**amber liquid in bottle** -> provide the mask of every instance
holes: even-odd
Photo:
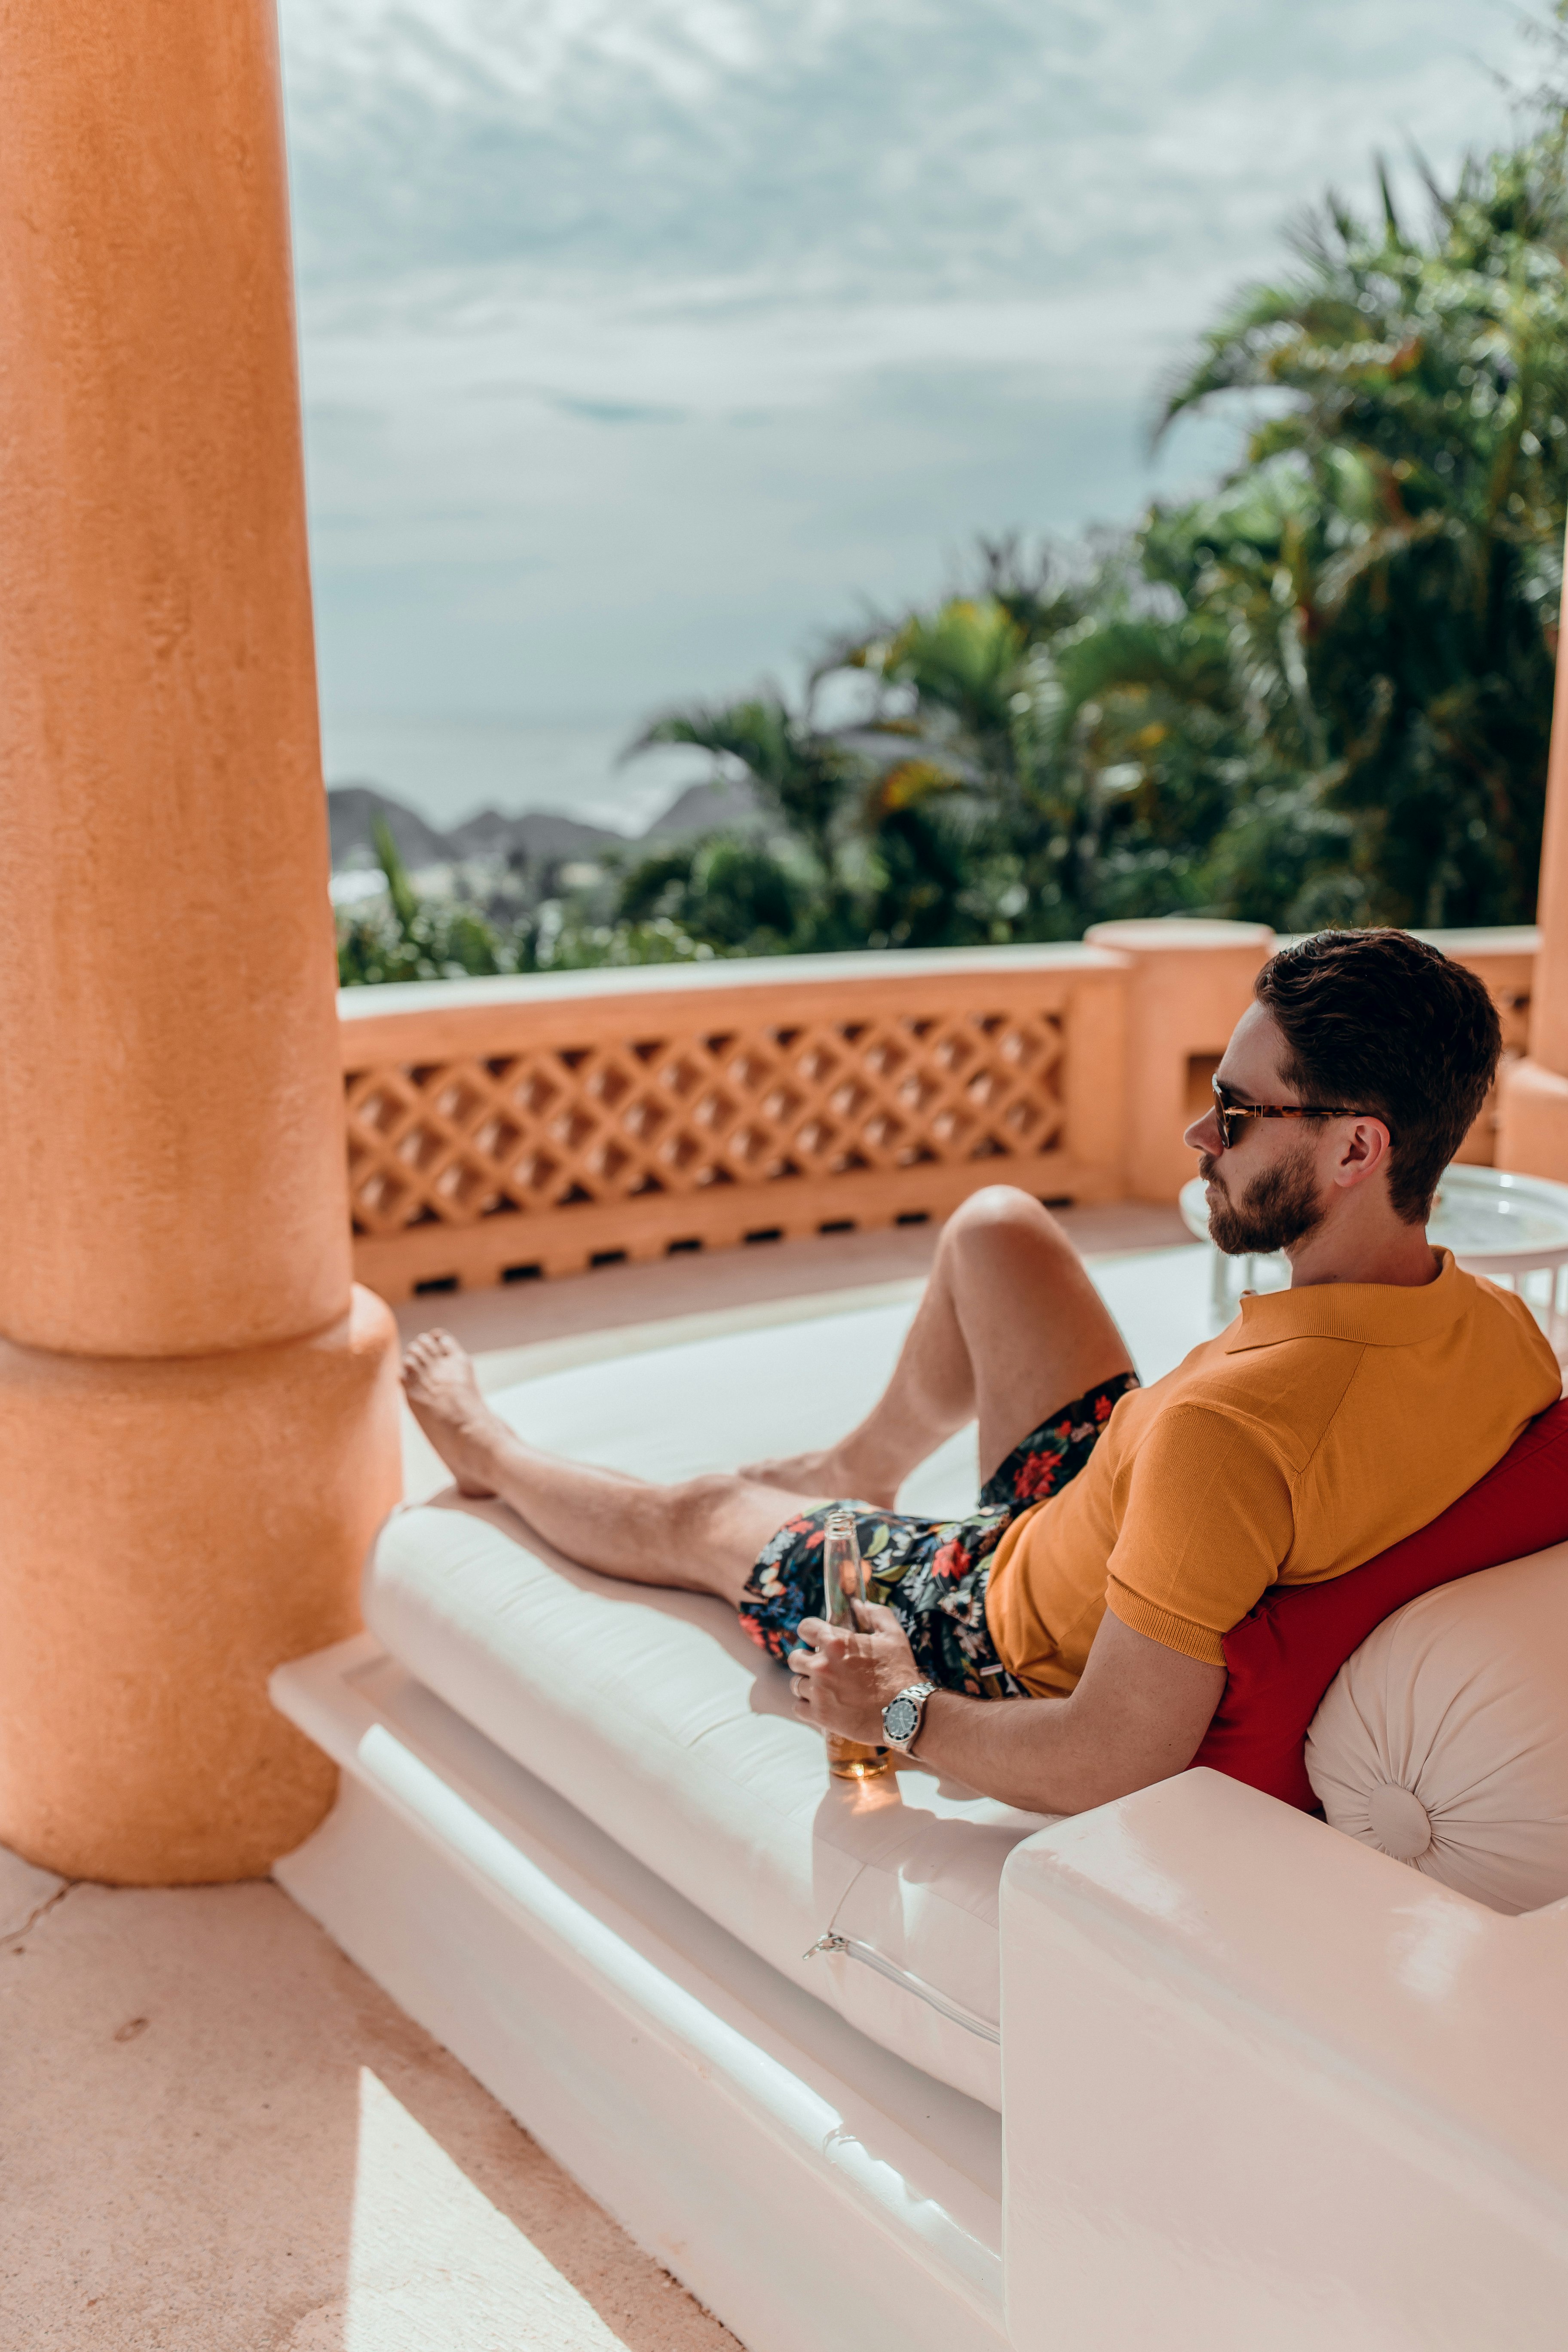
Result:
[[[864,1574],[853,1515],[846,1512],[833,1514],[826,1522],[824,1547],[824,1619],[832,1626],[862,1631],[854,1605],[866,1600]],[[866,1744],[829,1733],[826,1738],[829,1769],[832,1776],[852,1780],[864,1780],[888,1771],[893,1764],[892,1753],[884,1747]]]

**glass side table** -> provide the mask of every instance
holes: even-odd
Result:
[[[1451,1163],[1443,1175],[1427,1232],[1434,1244],[1450,1249],[1462,1269],[1507,1283],[1526,1297],[1555,1346],[1568,1337],[1568,1317],[1563,1310],[1564,1267],[1568,1267],[1568,1185],[1484,1167]],[[1232,1319],[1242,1289],[1272,1290],[1289,1284],[1289,1265],[1283,1255],[1228,1257],[1213,1247],[1211,1312],[1215,1331]],[[1183,1187],[1178,1202],[1184,1223],[1195,1238],[1208,1240],[1208,1223],[1204,1183],[1196,1177]]]

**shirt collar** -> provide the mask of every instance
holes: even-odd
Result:
[[[1362,1284],[1323,1284],[1242,1297],[1239,1318],[1222,1337],[1225,1353],[1237,1353],[1310,1336],[1381,1346],[1407,1346],[1433,1339],[1455,1322],[1468,1306],[1473,1282],[1460,1273],[1449,1250],[1440,1250],[1441,1271],[1431,1283],[1420,1286]]]

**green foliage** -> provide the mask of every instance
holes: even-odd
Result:
[[[792,714],[780,696],[765,695],[723,708],[692,707],[655,720],[631,746],[632,753],[656,745],[689,744],[740,763],[752,778],[767,806],[815,862],[822,886],[832,897],[836,830],[845,790],[856,763],[831,738],[816,730],[807,718]]]
[[[1298,235],[1299,271],[1279,285],[1252,289],[1205,338],[1195,364],[1168,393],[1165,422],[1240,392],[1268,395],[1272,412],[1252,430],[1243,464],[1215,499],[1152,517],[1143,537],[1146,570],[1230,629],[1255,707],[1257,740],[1296,775],[1304,808],[1345,818],[1337,853],[1342,897],[1381,919],[1431,924],[1528,920],[1539,856],[1568,467],[1568,247],[1561,133],[1556,128],[1518,151],[1465,169],[1451,194],[1432,188],[1432,219],[1423,234],[1405,227],[1384,183],[1382,218],[1369,225],[1332,200]]]
[[[419,899],[385,820],[377,815],[373,832],[379,863],[386,883],[386,900],[340,919],[338,940],[339,980],[342,986],[458,978],[516,970],[507,943],[485,917],[473,908],[437,900]]]
[[[719,950],[663,914],[645,915],[598,925],[554,900],[510,923],[499,922],[462,902],[418,897],[384,819],[376,818],[374,835],[378,858],[387,887],[386,899],[342,917],[338,926],[339,983],[347,986],[538,971],[707,961]]]
[[[720,833],[658,851],[635,866],[621,887],[617,911],[621,920],[635,924],[655,919],[677,925],[689,936],[700,936],[716,949],[752,955],[784,952],[811,920],[814,908],[813,877],[800,857],[774,851],[763,843]]]

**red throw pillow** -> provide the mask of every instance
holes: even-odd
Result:
[[[1405,1602],[1440,1585],[1568,1539],[1568,1399],[1538,1415],[1490,1472],[1430,1524],[1355,1570],[1322,1584],[1274,1587],[1223,1640],[1228,1679],[1218,1710],[1193,1762],[1215,1769],[1306,1811],[1317,1809],[1305,1765],[1305,1741],[1312,1717],[1338,1670],[1377,1624]]]

